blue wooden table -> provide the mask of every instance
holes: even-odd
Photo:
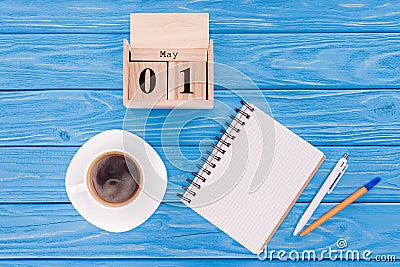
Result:
[[[0,1],[0,265],[77,265],[81,264],[128,265],[200,265],[211,264],[229,266],[236,264],[251,265],[291,265],[299,263],[281,261],[276,257],[261,262],[241,246],[188,208],[180,204],[176,195],[189,172],[173,164],[174,153],[165,154],[167,147],[178,150],[188,158],[189,169],[195,170],[196,161],[205,150],[203,140],[211,140],[219,128],[218,124],[199,119],[181,131],[178,148],[170,141],[161,142],[160,135],[174,132],[173,126],[163,123],[168,111],[152,111],[144,128],[141,116],[131,118],[131,131],[143,137],[160,153],[168,169],[169,182],[166,195],[156,213],[145,223],[132,231],[118,234],[105,232],[86,222],[70,204],[64,185],[65,173],[72,156],[87,139],[104,130],[123,128],[125,109],[122,104],[122,40],[129,37],[129,12],[210,12],[210,30],[215,49],[215,61],[232,67],[247,75],[262,91],[276,119],[323,151],[327,158],[269,244],[268,249],[291,251],[338,249],[337,240],[344,239],[347,243],[347,249],[372,252],[371,259],[381,256],[400,258],[400,95],[400,2],[395,0],[325,1],[180,1],[49,1]],[[380,176],[383,180],[377,187],[315,231],[303,238],[291,237],[295,224],[333,166],[345,151],[350,154],[349,170],[332,195],[328,195],[312,219],[318,217],[373,177]],[[214,97],[232,107],[238,106],[238,98],[229,90],[217,87]],[[332,261],[325,255],[324,264],[365,264],[369,262]],[[244,94],[252,94],[255,90],[237,82],[235,89]],[[233,78],[217,72],[216,83]],[[301,262],[307,266],[319,262]]]

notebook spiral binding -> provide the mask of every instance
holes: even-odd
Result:
[[[245,110],[236,108],[235,111],[237,112],[236,116],[231,115],[232,122],[227,122],[224,124],[228,127],[225,129],[220,129],[222,136],[216,136],[217,144],[211,143],[212,151],[206,151],[208,158],[203,157],[200,159],[204,162],[203,166],[197,165],[195,166],[199,169],[199,173],[193,172],[190,174],[195,178],[193,179],[187,178],[186,180],[192,186],[182,186],[182,189],[188,194],[177,193],[177,196],[188,203],[190,203],[192,198],[196,196],[196,189],[198,190],[202,188],[200,183],[204,183],[209,175],[212,173],[212,169],[214,169],[225,153],[226,149],[230,147],[232,141],[240,131],[240,127],[245,125],[246,120],[250,119],[251,115],[250,112],[254,112],[254,108],[244,101],[242,99],[240,102],[245,108]],[[189,199],[189,195],[191,196]]]

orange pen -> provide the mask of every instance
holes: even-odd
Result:
[[[303,236],[309,233],[335,215],[346,207],[366,193],[373,187],[381,181],[381,179],[379,178],[374,178],[373,180],[363,186],[351,195],[336,206],[330,210],[311,224],[303,231],[301,232],[300,236]]]

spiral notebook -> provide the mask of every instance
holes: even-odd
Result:
[[[255,254],[259,254],[265,247],[325,158],[322,152],[301,138],[253,105],[242,101],[242,107],[236,110],[237,114],[231,117],[232,121],[226,124],[226,129],[221,131],[223,135],[216,137],[217,143],[212,145],[212,149],[207,151],[208,157],[202,158],[204,165],[198,165],[199,171],[192,173],[193,179],[187,179],[189,186],[183,186],[184,194],[177,194],[185,204]]]

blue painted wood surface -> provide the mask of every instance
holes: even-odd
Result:
[[[122,258],[126,257],[139,258],[237,258],[256,259],[256,256],[250,253],[242,246],[192,210],[180,203],[163,203],[151,218],[133,231],[122,233],[110,233],[99,229],[86,222],[75,210],[70,204],[24,204],[0,205],[0,211],[2,215],[2,229],[0,236],[4,246],[0,251],[0,257],[22,258],[58,257],[65,258],[71,257],[84,258]],[[303,203],[297,203],[290,212],[268,245],[269,250],[298,250],[315,249],[316,254],[327,248],[337,249],[336,242],[340,239],[345,239],[348,244],[348,249],[356,249],[362,251],[368,249],[376,255],[384,254],[393,255],[399,255],[400,250],[399,246],[393,246],[393,231],[398,225],[398,221],[393,219],[393,214],[400,213],[400,204],[378,204],[362,203],[354,204],[327,222],[317,231],[302,238],[292,236],[293,226],[307,206]],[[318,211],[310,218],[314,220],[333,207],[337,203],[328,203],[322,205]],[[375,214],[374,220],[371,220],[371,214]],[[326,259],[329,255],[322,255]]]
[[[238,244],[192,211],[179,203],[175,195],[224,120],[230,110],[218,107],[186,125],[179,135],[179,150],[174,143],[177,128],[188,116],[177,116],[165,124],[168,111],[154,111],[146,118],[144,112],[128,113],[127,124],[123,125],[126,112],[122,104],[122,39],[129,37],[129,12],[210,12],[210,35],[214,40],[216,62],[235,68],[249,77],[253,84],[221,69],[216,71],[216,99],[233,108],[237,106],[239,98],[233,92],[222,88],[238,89],[236,93],[261,105],[264,96],[275,118],[324,152],[328,157],[271,241],[269,249],[297,250],[314,249],[318,252],[329,247],[336,248],[336,241],[341,238],[347,239],[349,249],[370,250],[376,255],[395,255],[400,261],[400,233],[397,228],[400,217],[400,55],[400,2],[369,0],[353,2],[340,0],[326,1],[167,1],[49,1],[0,1],[0,264],[7,266],[118,265],[219,266],[270,264],[290,266],[300,262],[280,262],[275,255],[273,261],[261,262]],[[128,233],[113,234],[102,231],[90,225],[71,206],[65,192],[64,177],[69,161],[80,145],[100,131],[125,127],[147,140],[159,152],[166,164],[169,176],[167,193],[159,209],[145,224]],[[379,176],[384,179],[377,187],[319,229],[302,239],[290,237],[295,224],[335,162],[345,152],[350,152],[350,166],[347,174],[312,217],[318,217],[372,177]],[[364,265],[372,262],[331,262],[325,257],[324,265]],[[301,262],[302,266],[314,266],[319,262]],[[178,151],[188,159],[180,163]],[[203,117],[215,118],[213,123]]]
[[[259,34],[240,33],[236,34],[213,34],[215,62],[229,66],[247,75],[260,89],[309,89],[322,88],[326,89],[371,88],[375,89],[388,88],[397,88],[400,84],[398,59],[400,47],[400,36],[395,33],[311,33]],[[122,55],[121,44],[123,39],[129,37],[129,34],[0,34],[0,48],[3,58],[0,62],[0,67],[4,73],[0,86],[0,90],[37,89],[107,89],[122,90]],[[217,88],[226,85],[233,89],[249,89],[249,84],[237,79],[230,72],[220,71],[216,67],[215,80]]]

